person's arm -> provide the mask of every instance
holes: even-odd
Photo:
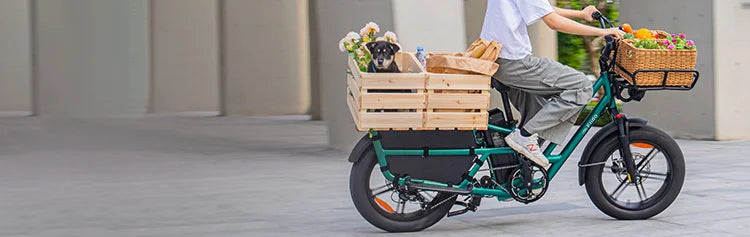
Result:
[[[602,29],[582,24],[567,18],[561,15],[556,12],[552,12],[542,17],[545,24],[553,30],[565,33],[577,35],[590,36],[600,36],[613,35],[619,39],[626,33],[616,28]]]
[[[598,11],[595,6],[590,5],[588,6],[582,10],[573,10],[556,7],[553,7],[554,11],[555,12],[560,15],[566,18],[575,19],[583,19],[590,22],[594,21],[594,20],[592,16],[594,12],[598,12]]]

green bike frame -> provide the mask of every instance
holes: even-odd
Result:
[[[547,171],[549,181],[554,177],[576,148],[593,125],[605,111],[618,111],[615,102],[615,97],[611,91],[612,83],[608,73],[602,73],[593,87],[595,92],[604,87],[604,96],[582,123],[573,136],[559,154],[551,154],[558,144],[550,143],[543,152],[551,164]],[[425,153],[423,149],[383,149],[380,140],[374,140],[373,145],[378,159],[379,167],[388,167],[386,156],[421,156]],[[483,147],[474,149],[474,152],[478,157],[482,164],[473,164],[468,172],[469,177],[474,177],[489,156],[495,154],[515,154],[517,157],[517,152],[509,147]],[[473,195],[494,196],[501,200],[507,199],[512,197],[507,192],[499,187],[493,188],[487,188],[475,187],[470,190]],[[445,183],[410,178],[408,182],[418,184],[442,187],[448,187],[462,189],[468,189],[471,181],[464,179],[460,184],[451,186]],[[429,156],[443,156],[470,155],[470,149],[429,149]],[[507,134],[512,132],[516,127],[503,127],[489,124],[487,129]],[[387,180],[393,182],[395,177],[388,169],[382,172]],[[406,176],[396,181],[400,186],[405,184]],[[369,134],[371,137],[377,135],[377,131],[370,130]]]

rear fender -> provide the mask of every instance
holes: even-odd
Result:
[[[373,146],[372,140],[370,139],[368,134],[365,134],[354,147],[351,152],[348,158],[348,161],[352,163],[356,163],[362,156],[365,152]]]
[[[601,128],[591,139],[588,143],[584,150],[581,158],[579,164],[579,169],[578,175],[579,179],[579,186],[584,184],[586,172],[589,167],[580,167],[582,165],[589,164],[592,155],[594,151],[599,146],[601,142],[605,141],[607,137],[620,135],[616,123],[613,122]],[[647,125],[648,120],[641,118],[628,118],[628,122],[630,130],[638,129],[642,127]]]

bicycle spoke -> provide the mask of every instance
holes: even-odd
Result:
[[[664,177],[665,177],[669,174],[658,173],[649,171],[643,171],[639,173],[648,174],[649,176],[650,179],[651,175],[659,176]]]
[[[611,197],[615,199],[617,199],[617,197],[619,197],[626,187],[630,185],[629,184],[627,180],[623,180],[613,192],[610,196]]]
[[[373,194],[373,196],[377,196],[390,191],[394,190],[394,188],[389,185],[385,185],[380,187],[379,188],[373,189],[373,193],[376,190],[381,189],[385,187],[389,187],[388,188],[381,191],[379,191]]]
[[[405,213],[406,200],[402,200],[398,203],[402,206],[401,207],[400,213],[403,214]],[[397,207],[398,209],[398,206]]]
[[[645,191],[645,188],[642,183],[636,182],[635,184],[636,190],[638,194],[639,198],[641,201],[642,203],[647,197],[647,195]],[[642,194],[643,196],[643,197],[641,196]]]
[[[655,148],[653,148],[645,157],[640,163],[636,166],[639,172],[643,170],[646,166],[646,164],[650,163],[651,160],[659,153],[661,153],[661,151],[657,151],[656,153],[653,152],[657,149]],[[653,156],[650,155],[653,153]]]

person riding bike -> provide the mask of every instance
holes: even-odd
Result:
[[[603,29],[585,25],[569,19],[574,18],[594,21],[592,14],[599,11],[593,6],[589,6],[579,11],[554,7],[546,0],[489,0],[480,37],[488,41],[494,40],[502,44],[503,48],[496,62],[501,66],[492,78],[509,87],[508,93],[510,101],[519,111],[522,117],[518,128],[504,139],[509,146],[543,167],[549,167],[549,162],[542,152],[538,137],[557,144],[562,144],[573,125],[581,108],[587,104],[592,97],[592,84],[583,73],[560,63],[547,58],[539,58],[532,55],[532,47],[527,30],[527,26],[541,20],[553,30],[570,34],[588,36],[601,36],[612,35],[616,38],[620,38],[626,33],[616,28]]]

